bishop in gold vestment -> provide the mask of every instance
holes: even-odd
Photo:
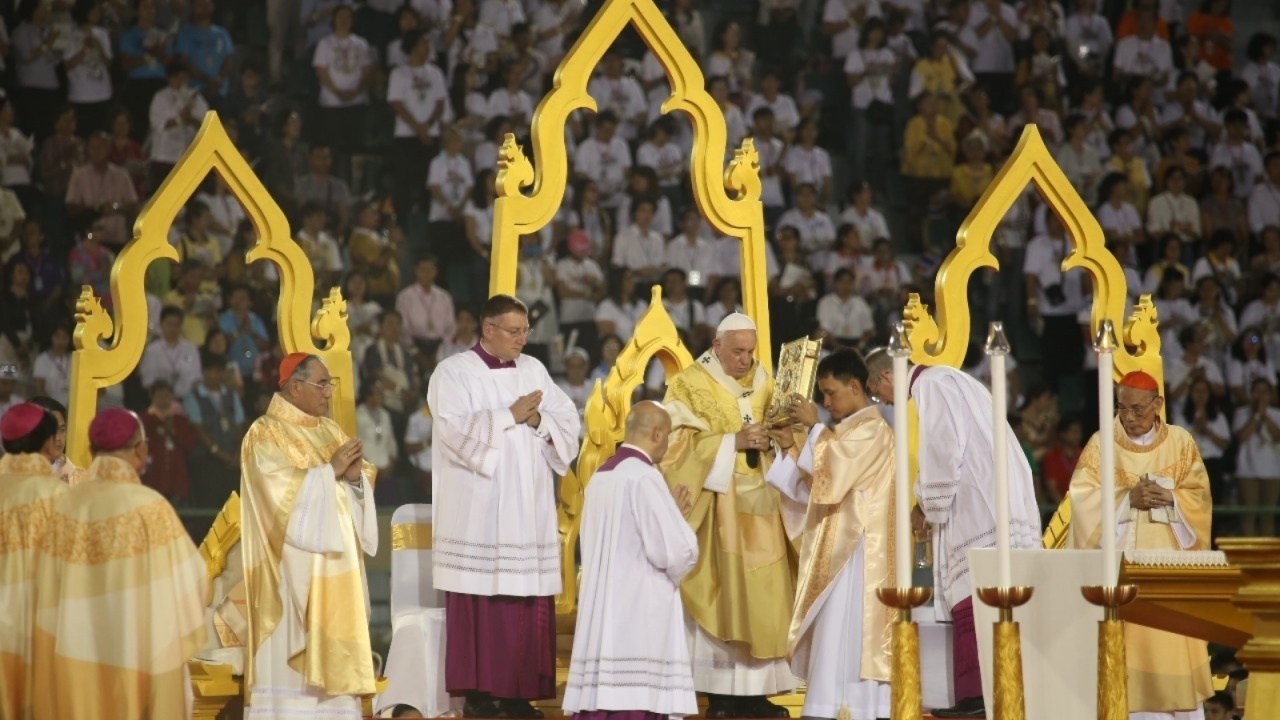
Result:
[[[174,510],[159,493],[141,484],[137,472],[145,465],[149,450],[141,423],[133,413],[114,408],[100,412],[90,425],[89,436],[94,458],[82,482],[68,489],[54,504],[49,528],[39,552],[36,593],[37,604],[33,651],[32,703],[36,720],[118,720],[122,718],[189,718],[190,688],[185,665],[205,641],[204,610],[207,592],[206,565]]]
[[[664,403],[672,418],[671,448],[661,466],[668,484],[688,487],[695,501],[688,519],[698,539],[699,561],[681,584],[685,610],[692,619],[695,689],[711,694],[707,717],[784,717],[787,711],[766,701],[764,696],[793,691],[797,683],[786,662],[788,632],[794,595],[795,561],[783,525],[778,492],[763,481],[771,461],[770,442],[762,424],[774,382],[753,358],[757,338],[754,323],[744,315],[733,313],[721,323],[713,348],[670,381]]]
[[[373,492],[376,469],[363,459],[361,441],[349,439],[327,415],[334,382],[323,362],[316,356],[294,353],[280,363],[280,391],[272,399],[265,416],[252,423],[241,449],[241,544],[248,611],[245,684],[249,691],[246,719],[288,718],[361,719],[359,696],[375,692],[368,622],[367,588],[362,553],[376,554],[378,537]]]
[[[34,404],[24,403],[13,406],[0,417],[0,438],[5,454],[0,460],[0,609],[0,698],[0,720],[17,720],[29,717],[31,696],[28,688],[34,611],[34,592],[37,549],[43,542],[55,500],[67,487],[57,479],[51,463],[61,454],[56,445],[58,423],[53,416]]]
[[[1114,426],[1105,430],[1114,433],[1116,448],[1116,497],[1102,498],[1099,473],[1099,435],[1095,434],[1083,450],[1069,489],[1072,508],[1070,547],[1095,548],[1100,545],[1101,502],[1112,502],[1116,507],[1118,546],[1124,550],[1153,551],[1186,551],[1210,549],[1211,505],[1208,477],[1193,437],[1184,429],[1164,423],[1159,417],[1163,402],[1155,379],[1141,372],[1126,375],[1116,393],[1117,417]],[[1212,692],[1206,642],[1128,623],[1125,628],[1129,707],[1135,720],[1188,720],[1197,716],[1202,703]]]
[[[872,720],[890,716],[889,667],[891,639],[888,611],[875,592],[888,584],[893,561],[892,534],[895,465],[893,433],[865,392],[868,370],[858,352],[842,348],[822,360],[817,369],[817,385],[826,408],[838,422],[831,430],[820,423],[816,404],[804,397],[792,398],[792,418],[808,432],[807,442],[793,444],[790,434],[778,435],[779,446],[790,449],[776,459],[765,479],[781,492],[788,533],[800,542],[800,570],[797,600],[790,626],[788,650],[793,672],[807,681],[803,717],[836,718],[846,709],[851,720]]]

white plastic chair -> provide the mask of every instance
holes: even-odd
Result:
[[[400,506],[392,515],[392,557],[391,590],[392,639],[386,660],[386,690],[375,698],[374,711],[378,715],[400,704],[411,705],[427,717],[440,717],[451,711],[451,700],[445,688],[445,614],[443,594],[433,588],[431,537],[432,507],[426,503]]]

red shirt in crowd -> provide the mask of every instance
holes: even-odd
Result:
[[[1068,492],[1071,481],[1080,453],[1080,449],[1057,444],[1048,451],[1041,460],[1040,467],[1044,482],[1057,490],[1060,495],[1064,495]]]

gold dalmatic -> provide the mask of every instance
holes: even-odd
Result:
[[[0,614],[0,718],[27,718],[30,711],[31,693],[28,687],[31,653],[32,628],[35,616],[34,595],[37,552],[43,541],[49,526],[54,502],[68,487],[54,476],[53,467],[45,457],[37,454],[8,454],[0,457],[0,608],[5,608]]]
[[[40,550],[36,595],[38,602],[33,650],[33,707],[36,719],[113,720],[120,718],[184,718],[187,689],[185,664],[205,642],[204,608],[207,593],[206,566],[178,516],[162,496],[143,485],[130,464],[111,455],[95,457],[82,482],[62,494],[55,503],[48,530]]]
[[[1145,474],[1174,479],[1178,513],[1196,536],[1196,544],[1188,550],[1208,549],[1211,535],[1211,503],[1207,473],[1192,435],[1181,428],[1161,423],[1154,442],[1146,447],[1133,443],[1117,420],[1112,428],[1116,444],[1116,497],[1102,498],[1099,471],[1099,434],[1092,437],[1082,452],[1070,488],[1072,515],[1070,547],[1097,548],[1101,530],[1101,503],[1112,502],[1117,508]],[[1128,683],[1128,709],[1132,712],[1194,711],[1212,691],[1206,642],[1126,622],[1124,629]],[[1152,521],[1150,511],[1130,510],[1128,517],[1117,517],[1118,522],[1129,521],[1126,548],[1139,550],[1182,550],[1169,523]]]
[[[241,538],[245,591],[249,607],[245,665],[245,694],[254,684],[254,655],[279,624],[284,610],[280,596],[285,533],[294,504],[308,470],[328,464],[335,451],[349,438],[334,421],[308,415],[275,394],[266,414],[251,426],[241,447]],[[306,647],[290,659],[290,666],[304,677],[308,685],[325,690],[329,695],[367,695],[375,692],[365,595],[363,556],[352,525],[352,512],[344,492],[338,494],[338,518],[343,529],[343,552],[313,556],[305,619]],[[376,468],[366,461],[362,468],[371,485],[376,475]]]

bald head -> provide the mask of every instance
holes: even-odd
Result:
[[[645,451],[655,463],[659,462],[666,453],[671,426],[670,416],[662,405],[656,402],[645,401],[633,406],[626,421],[624,441]]]

